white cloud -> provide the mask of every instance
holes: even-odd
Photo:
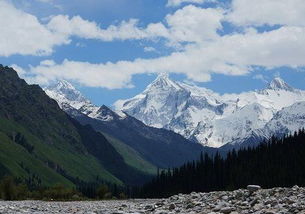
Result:
[[[217,8],[203,8],[190,5],[177,10],[172,14],[167,15],[162,22],[149,24],[145,26],[141,26],[138,20],[133,19],[103,28],[98,23],[86,20],[79,16],[70,17],[62,15],[58,15],[50,18],[46,25],[41,24],[34,16],[27,14],[0,0],[3,5],[9,13],[2,15],[0,6],[0,25],[9,27],[3,29],[0,35],[0,55],[23,54],[41,55],[51,53],[56,45],[68,44],[73,37],[111,42],[115,40],[154,40],[159,37],[166,40],[168,45],[182,47],[167,56],[151,59],[136,59],[132,61],[124,61],[101,63],[79,62],[66,59],[58,64],[51,60],[42,61],[37,67],[30,67],[28,75],[23,71],[19,72],[31,82],[46,84],[57,79],[64,79],[76,81],[86,86],[97,87],[104,87],[110,89],[132,87],[132,77],[136,74],[159,73],[164,72],[185,74],[189,80],[198,82],[211,81],[211,74],[238,75],[245,75],[254,71],[253,66],[261,66],[267,68],[286,66],[297,68],[305,66],[305,25],[302,24],[305,19],[300,19],[305,13],[301,13],[303,6],[292,6],[301,0],[292,0],[288,2],[287,10],[282,17],[277,16],[278,11],[282,11],[283,0],[258,0],[265,8],[256,8],[257,13],[250,12],[249,8],[254,2],[247,0],[234,0],[230,12]],[[225,35],[220,35],[216,32],[222,28],[222,20],[228,20],[243,27],[241,32],[235,32]],[[283,25],[276,29],[262,33],[257,31],[254,26],[265,24],[273,25],[278,24]],[[7,25],[2,16],[12,18],[11,25]],[[146,47],[143,51],[152,51],[153,49]],[[272,8],[279,10],[273,12]],[[22,24],[25,19],[27,24]],[[242,3],[248,1],[248,5]]]
[[[86,39],[97,39],[103,41],[123,40],[134,39],[153,39],[157,37],[169,37],[166,27],[162,23],[150,24],[145,28],[137,28],[138,20],[132,19],[128,21],[124,21],[117,25],[112,25],[105,29],[102,29],[97,23],[82,19],[80,16],[75,16],[71,18],[63,15],[58,15],[50,18],[49,22],[45,25],[41,23],[36,17],[32,15],[17,9],[11,4],[4,0],[0,0],[0,24],[2,27],[0,37],[0,56],[10,56],[15,54],[26,55],[34,55],[38,56],[51,54],[56,46],[68,44],[71,42],[71,37],[75,36]]]
[[[183,42],[190,42],[197,41],[201,39],[210,39],[216,36],[215,30],[221,27],[220,20],[223,18],[221,9],[204,9],[193,6],[188,6],[179,10],[175,13],[166,17],[167,28],[163,23],[152,23],[143,28],[138,27],[138,20],[132,19],[128,21],[123,21],[118,25],[111,25],[103,30],[97,23],[91,21],[85,20],[79,16],[70,17],[62,15],[58,15],[50,18],[49,22],[45,25],[41,24],[38,19],[34,16],[17,9],[12,5],[4,1],[0,1],[0,24],[5,27],[2,29],[0,37],[0,55],[5,56],[9,56],[14,54],[29,55],[47,55],[52,53],[55,46],[57,46],[70,43],[70,39],[74,36],[86,39],[95,39],[109,42],[115,40],[147,39],[164,38],[172,43]]]
[[[178,10],[174,13],[166,16],[165,20],[167,27],[162,22],[149,24],[145,27],[139,27],[139,21],[135,19],[132,19],[128,21],[123,21],[118,25],[111,25],[105,29],[102,29],[97,23],[85,20],[79,16],[70,17],[62,15],[52,17],[47,26],[53,32],[64,37],[76,36],[81,38],[90,39],[96,39],[109,42],[115,40],[149,39],[164,38],[174,43],[177,42],[191,42],[210,39],[217,36],[216,30],[221,28],[221,21],[223,18],[223,11],[220,9],[214,9],[210,8],[206,9],[190,5]]]
[[[168,0],[167,6],[170,7],[175,7],[179,6],[183,3],[195,3],[200,4],[204,2],[206,0]]]
[[[45,61],[41,61],[40,64],[40,65],[47,66],[52,66],[56,65],[55,61],[51,60],[43,60]]]
[[[133,72],[131,72],[131,67],[136,67],[131,65],[127,62],[120,62],[117,64],[108,63],[104,64],[93,64],[86,62],[81,62],[65,60],[60,64],[48,65],[47,63],[41,62],[39,66],[35,67],[31,67],[31,72],[30,72],[33,76],[28,78],[29,82],[35,82],[41,84],[46,84],[57,79],[64,79],[77,81],[81,84],[88,86],[95,87],[103,87],[111,89],[129,87],[133,86],[130,83]],[[121,69],[125,67],[126,72],[116,70],[117,68]]]
[[[269,82],[265,76],[261,74],[256,74],[258,75],[253,76],[253,79],[259,80],[265,83],[268,83]]]
[[[39,21],[35,16],[26,13],[22,11],[17,9],[13,6],[5,1],[0,0],[0,24],[1,28],[0,37],[0,56],[9,56],[14,54],[31,55],[47,55],[52,53],[54,46],[70,43],[67,38],[57,34],[54,34],[50,31],[43,25]]]
[[[206,9],[190,5],[178,10],[174,14],[166,16],[166,21],[169,27],[168,32],[169,30],[169,35],[168,39],[171,41],[182,42],[201,42],[201,41],[214,39],[218,37],[217,30],[222,28],[221,22],[224,17],[224,11],[221,9],[208,8]]]
[[[269,68],[284,66],[298,67],[305,66],[305,48],[305,28],[297,27],[283,27],[279,29],[261,34],[254,31],[250,31],[245,34],[239,34],[227,35],[211,42],[207,42],[192,44],[185,47],[185,51],[179,52],[175,52],[168,56],[151,59],[137,59],[133,61],[119,61],[115,63],[91,64],[88,62],[78,62],[66,60],[63,63],[50,66],[43,63],[39,66],[32,68],[31,73],[35,74],[38,82],[45,83],[57,79],[66,79],[76,81],[84,85],[94,87],[103,87],[111,89],[128,87],[132,86],[131,80],[133,75],[137,74],[166,72],[184,74],[192,81],[202,82],[209,81],[214,73],[229,75],[246,75],[252,70],[250,66],[263,66]]]
[[[153,47],[144,47],[144,52],[157,52],[157,50]]]
[[[214,9],[210,8],[206,9],[190,5],[178,10],[173,14],[167,15],[163,23],[151,23],[144,27],[139,27],[139,21],[135,19],[131,19],[128,21],[123,21],[117,25],[111,25],[106,28],[102,28],[95,22],[86,20],[79,16],[70,17],[65,15],[59,15],[51,17],[47,22],[47,24],[43,24],[34,16],[17,9],[12,5],[3,0],[0,0],[0,23],[3,27],[0,36],[0,56],[8,56],[16,54],[25,55],[47,55],[51,54],[56,46],[64,45],[70,43],[73,37],[77,37],[87,39],[94,39],[106,42],[110,42],[116,40],[154,40],[158,38],[163,38],[167,40],[167,44],[171,46],[179,46],[180,43],[187,42],[199,42],[214,39],[218,37],[216,30],[222,28],[221,21],[224,16],[224,11],[220,9]]]
[[[271,25],[282,25],[301,26],[305,26],[305,4],[304,0],[241,0],[233,0],[232,3],[231,13],[228,16],[228,20],[238,25],[255,25],[257,26],[266,24]]]
[[[167,37],[167,30],[163,24],[159,23],[153,24],[155,23],[150,24],[145,28],[138,27],[138,20],[134,19],[130,19],[129,21],[123,21],[118,25],[110,25],[107,29],[102,29],[97,23],[85,20],[79,16],[75,16],[71,18],[69,16],[59,15],[51,18],[51,19],[47,26],[49,29],[56,33],[67,37],[76,36],[81,38],[90,39],[96,39],[104,41],[122,40],[135,39],[140,39],[160,37]]]

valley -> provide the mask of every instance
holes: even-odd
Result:
[[[305,214],[305,16],[305,0],[115,0],[80,0],[74,1],[52,0],[0,0],[0,214],[175,214]]]

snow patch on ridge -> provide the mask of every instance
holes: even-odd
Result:
[[[120,111],[112,112],[108,107],[104,106],[99,107],[95,105],[82,95],[80,91],[79,91],[70,83],[64,80],[61,80],[55,84],[48,87],[44,89],[44,90],[48,96],[57,101],[57,102],[62,109],[66,111],[73,110],[77,110],[82,113],[92,118],[104,121],[111,121],[115,118],[124,119],[126,116],[126,114]]]

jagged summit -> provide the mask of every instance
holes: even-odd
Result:
[[[161,72],[163,73],[159,73],[156,79],[169,79],[169,73],[165,72]]]
[[[238,94],[228,94],[220,95],[208,89],[179,82],[170,79],[168,74],[162,73],[141,93],[130,99],[117,101],[114,105],[118,112],[114,112],[106,106],[99,107],[89,103],[79,101],[84,97],[69,83],[65,81],[59,82],[52,92],[45,91],[58,102],[66,102],[87,116],[103,121],[114,121],[123,119],[128,114],[149,126],[168,129],[180,134],[190,140],[214,147],[219,147],[226,144],[238,145],[255,136],[264,137],[270,134],[262,131],[264,127],[275,115],[280,110],[301,101],[305,101],[305,91],[294,89],[288,85],[285,81],[278,77],[271,81],[267,88],[263,90],[246,92]],[[282,127],[276,126],[275,128],[267,130],[274,130],[278,131]]]
[[[237,145],[245,141],[260,132],[263,128],[273,117],[276,112],[297,102],[305,101],[305,91],[294,89],[288,85],[285,81],[278,77],[273,80],[265,89],[261,90],[245,92],[238,94],[225,94],[221,95],[203,87],[195,86],[171,80],[168,75],[160,74],[147,88],[145,91],[130,99],[117,101],[114,105],[117,109],[125,112],[143,122],[147,125],[159,128],[166,128],[182,135],[188,139],[208,146],[219,147],[228,143],[233,145]]]
[[[6,75],[4,76],[9,77],[13,79],[17,79],[21,81],[22,79],[19,78],[17,73],[13,68],[6,66],[4,66],[0,64],[0,74],[2,75]]]
[[[55,89],[55,88],[59,90],[64,89],[71,89],[76,90],[74,86],[69,82],[65,80],[60,80],[55,83],[47,87],[47,88],[51,88]]]
[[[45,89],[50,90],[56,91],[60,92],[65,93],[68,91],[72,92],[76,94],[80,94],[80,92],[69,82],[65,80],[57,80],[59,81],[55,82],[52,84],[46,87]]]
[[[60,105],[65,104],[63,103],[68,104],[77,109],[81,108],[85,105],[92,105],[90,101],[83,96],[80,91],[77,90],[72,84],[65,80],[61,80],[49,86],[44,89],[47,94],[47,95],[56,100],[59,104]]]
[[[83,96],[81,92],[76,89],[72,84],[64,80],[60,80],[54,84],[44,89],[47,95],[57,101],[57,102],[61,107],[63,109],[67,112],[74,112],[74,109],[78,110],[79,113],[86,115],[92,118],[104,121],[110,121],[114,119],[119,119],[124,118],[124,113],[120,114],[111,110],[111,109],[104,105],[100,107],[93,104],[87,98]]]
[[[177,89],[177,90],[181,89],[181,86],[177,83],[175,81],[171,80],[168,73],[160,73],[154,81],[148,86],[146,91],[154,89],[161,89],[170,88]]]
[[[290,86],[282,79],[279,77],[277,77],[273,79],[268,85],[267,89],[278,90],[282,90],[293,91],[294,89]]]

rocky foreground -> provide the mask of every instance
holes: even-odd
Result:
[[[231,192],[219,191],[221,192],[201,193],[193,193],[186,195],[181,194],[173,196],[167,199],[140,200],[110,201],[78,202],[52,202],[30,201],[9,202],[5,201],[0,201],[0,213],[31,213],[35,214],[46,213],[65,213],[108,214],[133,213],[156,213],[160,214],[179,213],[185,213],[190,214],[194,213],[209,214],[243,214],[251,213],[262,214],[284,214],[295,213],[305,214],[305,188],[301,188],[297,186],[290,188],[284,188],[262,189],[258,186],[251,185],[246,189],[242,189]]]

